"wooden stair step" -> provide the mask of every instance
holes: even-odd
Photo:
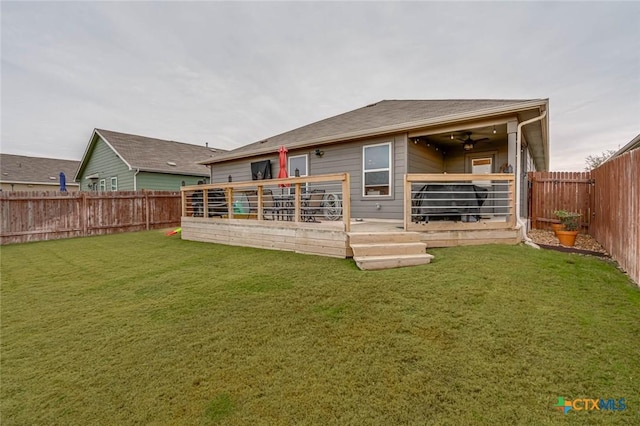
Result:
[[[430,263],[433,256],[424,252],[423,254],[392,255],[390,256],[354,256],[354,260],[359,268],[362,270],[375,270],[395,268],[409,266],[416,266]]]
[[[420,233],[414,232],[409,232],[400,231],[396,232],[352,232],[348,234],[351,245],[352,244],[398,243],[419,242],[421,241],[421,237]]]
[[[385,243],[351,244],[354,255],[359,257],[364,256],[384,256],[410,254],[424,254],[426,249],[426,244],[421,242],[408,242],[404,243]]]

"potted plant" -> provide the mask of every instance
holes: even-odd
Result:
[[[581,214],[564,210],[559,210],[554,212],[554,214],[560,221],[564,228],[564,229],[556,231],[556,235],[561,245],[567,246],[571,247],[575,245],[576,236],[577,236],[580,225],[579,219]]]
[[[552,231],[557,235],[557,231],[562,230],[564,230],[564,224],[560,223],[551,223],[550,228],[551,226]]]

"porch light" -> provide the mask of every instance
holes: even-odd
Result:
[[[493,127],[493,134],[496,134],[497,132],[495,125]]]

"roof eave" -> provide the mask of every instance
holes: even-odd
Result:
[[[612,159],[634,149],[640,148],[640,135],[639,133],[636,137],[631,140],[631,141],[621,148],[610,157],[610,159]]]
[[[47,182],[29,181],[25,181],[5,180],[0,180],[0,183],[11,184],[17,184],[38,185],[60,186],[60,182]],[[79,184],[72,182],[67,181],[65,186],[78,186]]]
[[[140,172],[157,173],[188,176],[195,176],[208,177],[211,175],[207,172],[200,172],[182,171],[178,170],[172,171],[148,168],[134,168]]]
[[[455,121],[460,121],[474,119],[478,119],[500,114],[514,113],[520,111],[537,107],[545,106],[549,103],[547,99],[540,99],[520,103],[470,112],[455,114],[434,118],[403,123],[399,125],[384,126],[361,131],[349,132],[326,137],[313,139],[288,145],[287,149],[300,148],[311,146],[374,136],[407,131],[422,127],[438,125]],[[243,158],[276,153],[278,147],[271,147],[261,149],[257,149],[253,151],[234,154],[231,150],[227,156],[223,154],[219,157],[197,163],[207,165]]]
[[[90,153],[97,140],[95,139],[96,135],[102,139],[105,143],[127,166],[129,170],[133,170],[134,168],[109,142],[98,130],[97,128],[94,128],[89,143],[86,148],[79,166],[75,176],[73,180],[77,182],[82,172],[85,168],[85,160],[87,160]]]

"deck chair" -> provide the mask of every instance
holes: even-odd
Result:
[[[318,222],[317,218],[321,213],[323,206],[324,202],[325,190],[312,190],[309,196],[303,202],[301,208],[301,212],[302,220],[308,222]]]
[[[271,189],[263,189],[263,218],[266,220],[275,220],[278,213],[278,210],[275,203],[272,191]]]

